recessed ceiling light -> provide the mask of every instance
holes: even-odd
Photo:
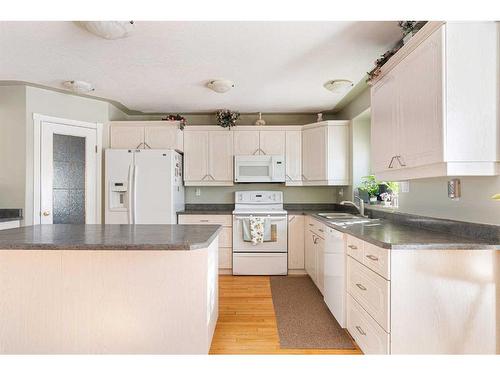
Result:
[[[339,79],[337,80],[330,80],[326,82],[323,86],[328,90],[334,93],[343,93],[345,92],[352,87],[353,87],[353,82],[349,80],[345,79]]]
[[[224,93],[228,91],[233,88],[235,86],[233,81],[222,79],[218,80],[214,80],[210,81],[207,83],[207,87],[218,93]]]
[[[91,92],[95,90],[91,83],[79,80],[70,80],[72,81],[67,81],[63,82],[63,85],[67,88],[74,92],[79,93],[87,93]]]
[[[134,26],[134,21],[82,21],[81,24],[90,32],[96,35],[106,39],[110,39],[110,40],[123,38],[129,36],[133,30]]]

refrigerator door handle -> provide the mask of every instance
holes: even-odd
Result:
[[[127,209],[128,219],[128,224],[132,224],[132,212],[133,206],[132,202],[133,190],[132,182],[133,178],[133,164],[129,165],[128,174],[128,180],[127,182],[128,186],[128,190],[127,194],[128,198],[127,206],[128,210]]]
[[[133,224],[136,224],[137,218],[136,220],[137,214],[136,216],[137,206],[137,191],[136,193],[137,187],[137,177],[138,169],[137,165],[134,165],[133,170],[133,210],[132,212]]]

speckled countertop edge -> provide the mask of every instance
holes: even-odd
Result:
[[[74,251],[83,250],[91,251],[108,250],[123,250],[154,251],[185,251],[201,249],[208,247],[222,230],[222,226],[213,224],[215,225],[196,225],[196,227],[202,227],[203,230],[212,230],[212,233],[202,241],[190,242],[191,241],[175,242],[153,243],[99,243],[95,242],[83,243],[77,243],[61,240],[57,243],[37,242],[32,243],[13,240],[9,243],[5,236],[11,236],[27,227],[16,228],[4,230],[0,232],[0,250],[76,250]],[[188,226],[186,225],[175,225],[178,226]],[[191,228],[195,225],[189,225]]]

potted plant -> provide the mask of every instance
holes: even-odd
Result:
[[[231,111],[227,109],[221,109],[216,112],[216,118],[219,126],[230,129],[234,126],[236,125],[236,121],[240,118],[240,113],[236,111]]]
[[[377,201],[377,196],[379,192],[379,183],[376,179],[374,175],[370,175],[362,178],[362,182],[359,188],[359,189],[368,193],[369,197],[370,204],[374,205]]]

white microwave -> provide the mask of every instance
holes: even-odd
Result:
[[[234,182],[239,183],[247,183],[252,182],[256,183],[273,182],[285,182],[285,161],[283,155],[250,155],[246,156],[235,156],[234,163]]]

